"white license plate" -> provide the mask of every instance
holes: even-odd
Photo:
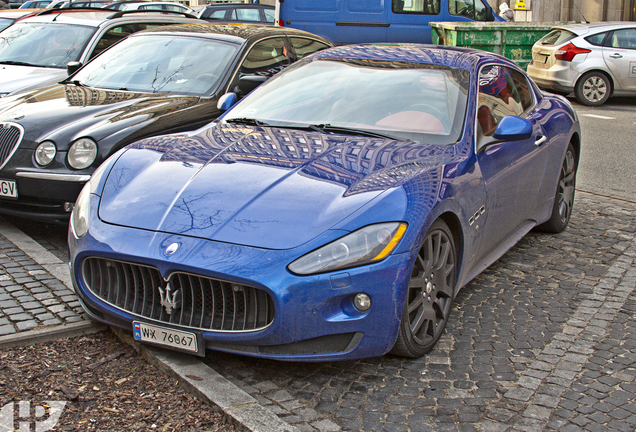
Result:
[[[3,197],[18,198],[17,185],[16,181],[12,180],[0,180],[0,196]]]
[[[137,340],[192,353],[203,355],[203,346],[200,340],[200,335],[195,333],[187,332],[176,330],[170,328],[152,325],[140,322],[133,322],[133,328],[134,338]]]

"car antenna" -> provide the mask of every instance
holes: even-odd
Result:
[[[585,17],[580,9],[576,3],[574,3],[574,5],[577,9],[581,15],[586,24],[589,24],[590,23]]]

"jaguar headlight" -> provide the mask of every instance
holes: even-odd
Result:
[[[51,141],[44,141],[38,145],[35,151],[35,160],[37,164],[44,167],[50,164],[54,159],[57,151],[55,144]]]
[[[80,138],[73,143],[68,150],[67,159],[69,165],[75,169],[84,169],[90,166],[94,161],[97,155],[97,143],[89,138]]]
[[[394,250],[406,231],[407,223],[391,222],[371,225],[360,229],[307,254],[291,263],[288,267],[294,274],[307,275],[325,272],[377,262],[385,258]]]
[[[90,214],[90,205],[91,185],[90,182],[84,186],[77,199],[71,217],[71,227],[75,236],[79,239],[87,233]]]

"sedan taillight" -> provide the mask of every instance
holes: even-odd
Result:
[[[591,50],[577,47],[571,43],[566,45],[555,51],[555,55],[556,59],[571,62],[575,55],[585,53],[591,52]]]

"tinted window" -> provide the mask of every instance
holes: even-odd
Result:
[[[270,23],[274,23],[275,19],[275,11],[273,10],[267,9],[263,9],[264,15],[265,13],[265,18],[266,22]]]
[[[636,29],[626,29],[622,30],[616,30],[613,34],[611,40],[611,46],[615,48],[636,49]]]
[[[487,10],[485,5],[479,0],[449,0],[449,13],[453,15],[461,16],[475,20],[484,21],[487,17]]]
[[[286,47],[282,38],[272,38],[255,44],[250,50],[240,68],[240,75],[261,75],[270,76],[281,70],[290,63]]]
[[[118,26],[110,29],[104,34],[98,42],[95,49],[91,55],[91,58],[97,55],[107,48],[115,43],[131,34],[136,31],[131,23],[126,25]]]
[[[502,118],[508,115],[521,115],[534,104],[528,80],[520,73],[510,68],[497,65],[490,65],[482,68],[479,77],[479,83],[478,120],[484,135],[489,136],[493,134],[497,125]]]
[[[417,14],[438,15],[440,12],[440,0],[392,0],[392,11],[395,13],[412,13]]]
[[[260,14],[258,9],[250,8],[239,8],[235,9],[232,15],[232,20],[245,21],[260,22]]]
[[[212,20],[221,20],[225,19],[226,11],[225,9],[214,9],[216,10],[207,11],[205,16],[203,17]]]
[[[324,49],[329,46],[319,41],[303,38],[292,38],[290,39],[296,53],[297,58],[300,59],[308,55],[320,50]]]
[[[558,29],[552,31],[538,41],[543,45],[559,45],[568,41],[576,36],[575,34],[566,30]]]
[[[598,46],[602,46],[606,37],[608,33],[609,32],[605,32],[586,37],[585,40],[591,44],[594,45]]]

